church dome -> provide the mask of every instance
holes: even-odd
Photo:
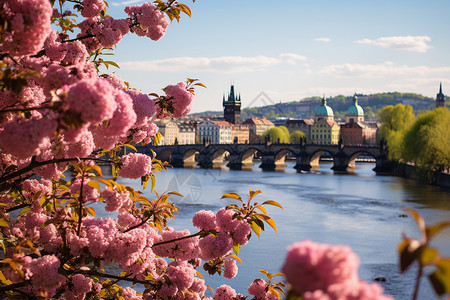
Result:
[[[363,108],[359,105],[358,105],[356,93],[353,98],[353,100],[354,104],[348,108],[347,113],[348,116],[364,116],[364,112]]]
[[[322,116],[329,117],[333,117],[334,115],[333,111],[331,107],[327,106],[327,102],[325,98],[326,97],[322,98],[322,104],[317,108],[315,112],[316,116]]]

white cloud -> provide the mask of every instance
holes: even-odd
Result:
[[[296,64],[298,60],[299,61],[304,61],[308,59],[304,56],[296,54],[290,53],[282,53],[284,54],[280,54],[280,58],[286,61],[287,63],[292,64]]]
[[[326,37],[321,37],[319,38],[315,38],[314,40],[318,42],[331,42],[331,39]]]
[[[401,51],[418,52],[423,53],[432,48],[426,43],[431,41],[431,38],[427,36],[394,36],[390,37],[381,37],[377,39],[373,40],[366,38],[355,42],[359,44],[364,44],[375,45],[383,48],[397,50]]]
[[[237,56],[225,56],[212,58],[204,57],[180,57],[157,60],[141,61],[135,61],[119,62],[121,69],[139,71],[177,72],[184,71],[214,72],[221,73],[248,72],[263,71],[270,67],[284,63],[293,64],[297,64],[297,62],[306,60],[306,57],[297,54],[289,53],[284,53],[279,55],[279,57],[270,57],[261,55],[249,57]]]
[[[443,74],[450,75],[450,67],[436,67],[420,66],[412,67],[405,65],[396,66],[391,62],[384,62],[386,63],[375,65],[349,64],[351,63],[337,65],[337,64],[327,66],[319,71],[320,73],[339,78],[359,77],[362,78],[380,78],[396,76],[397,77],[407,77],[416,76],[420,77],[433,76]]]
[[[129,1],[116,2],[112,2],[112,5],[115,6],[125,6],[138,3],[143,2],[143,0],[127,0]]]

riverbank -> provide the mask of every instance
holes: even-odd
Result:
[[[450,189],[450,174],[446,173],[441,173],[433,174],[431,178],[429,174],[427,174],[417,166],[410,164],[397,162],[393,164],[392,175],[402,177],[409,179],[413,179],[421,183],[431,184]]]

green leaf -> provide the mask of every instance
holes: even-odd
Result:
[[[85,210],[87,214],[91,215],[95,217],[96,216],[96,212],[94,208],[90,207],[84,207]]]
[[[420,262],[423,266],[428,264],[434,262],[437,257],[439,256],[439,252],[437,249],[428,247],[426,248],[424,248],[420,256]]]
[[[10,227],[7,221],[3,219],[0,219],[0,227]]]
[[[440,296],[441,296],[445,294],[450,293],[450,274],[443,272],[439,270],[437,270],[430,275],[429,274],[429,279],[432,285],[435,292]]]
[[[242,264],[242,260],[236,255],[232,254],[231,254],[227,255],[227,256],[234,259],[238,261]]]
[[[119,65],[113,61],[103,61],[103,62],[108,69],[108,65],[111,65],[120,69]]]
[[[284,209],[279,203],[273,200],[266,200],[268,201],[264,201],[261,205],[267,205],[265,204],[276,206],[282,209]]]
[[[250,199],[251,199],[257,195],[263,192],[259,190],[254,191],[250,189],[249,191],[250,195]]]
[[[250,224],[251,228],[255,233],[258,237],[260,240],[261,229],[259,225],[257,225],[255,221],[252,221]]]
[[[450,222],[442,222],[433,226],[427,226],[425,230],[426,230],[426,234],[428,239],[430,239],[439,232],[447,227],[450,227]]]
[[[221,198],[222,199],[226,198],[239,200],[240,201],[242,202],[242,200],[240,196],[236,193],[228,193],[224,194]]]

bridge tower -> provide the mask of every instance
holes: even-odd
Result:
[[[235,95],[234,86],[232,83],[230,90],[230,92],[227,99],[225,99],[225,94],[223,97],[224,117],[225,121],[235,125],[241,123],[241,100],[240,93],[238,97]]]
[[[445,105],[445,97],[443,93],[442,92],[442,83],[440,83],[440,87],[439,92],[436,97],[436,108],[439,107],[444,107]]]

